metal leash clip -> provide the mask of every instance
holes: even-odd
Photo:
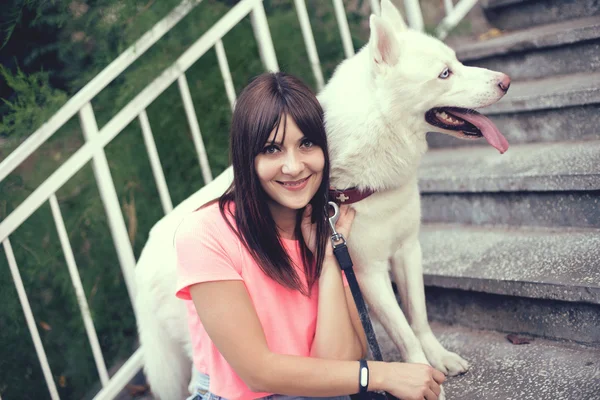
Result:
[[[340,210],[338,205],[334,202],[329,201],[328,205],[333,208],[334,212],[332,216],[328,218],[332,233],[331,238],[332,245],[334,249],[341,245],[345,245],[346,243],[344,236],[336,231],[335,226],[339,218],[340,214]]]

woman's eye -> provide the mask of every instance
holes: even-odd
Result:
[[[270,145],[263,148],[263,153],[266,154],[273,154],[277,152],[279,150],[277,146],[273,145]]]
[[[452,72],[449,68],[445,68],[441,73],[439,76],[439,78],[443,79],[447,79],[451,74]]]
[[[301,146],[307,148],[311,148],[314,144],[313,142],[308,139],[304,139],[301,143]]]

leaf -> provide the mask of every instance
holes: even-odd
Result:
[[[533,339],[527,337],[521,336],[519,336],[515,334],[510,334],[505,337],[512,343],[512,344],[517,345],[529,344]]]
[[[481,41],[488,40],[497,37],[502,36],[503,32],[496,28],[493,28],[478,36],[478,40]]]
[[[44,329],[46,331],[51,331],[52,329],[52,327],[47,323],[43,321],[40,321],[39,324],[43,330]]]

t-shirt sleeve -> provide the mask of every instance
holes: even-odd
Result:
[[[177,265],[177,281],[176,296],[183,299],[190,300],[189,287],[198,283],[229,280],[242,280],[237,237],[226,227],[220,226],[225,224],[219,212],[205,212],[208,210],[202,210],[194,213],[180,225],[175,234],[174,243]],[[228,232],[223,232],[225,227]]]

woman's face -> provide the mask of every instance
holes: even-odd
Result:
[[[322,149],[305,137],[292,118],[288,114],[285,132],[285,140],[282,144],[285,117],[280,123],[277,131],[273,130],[261,153],[255,157],[254,164],[256,172],[262,187],[271,199],[270,207],[274,215],[285,210],[299,210],[306,206],[316,193],[321,183],[325,159]]]

